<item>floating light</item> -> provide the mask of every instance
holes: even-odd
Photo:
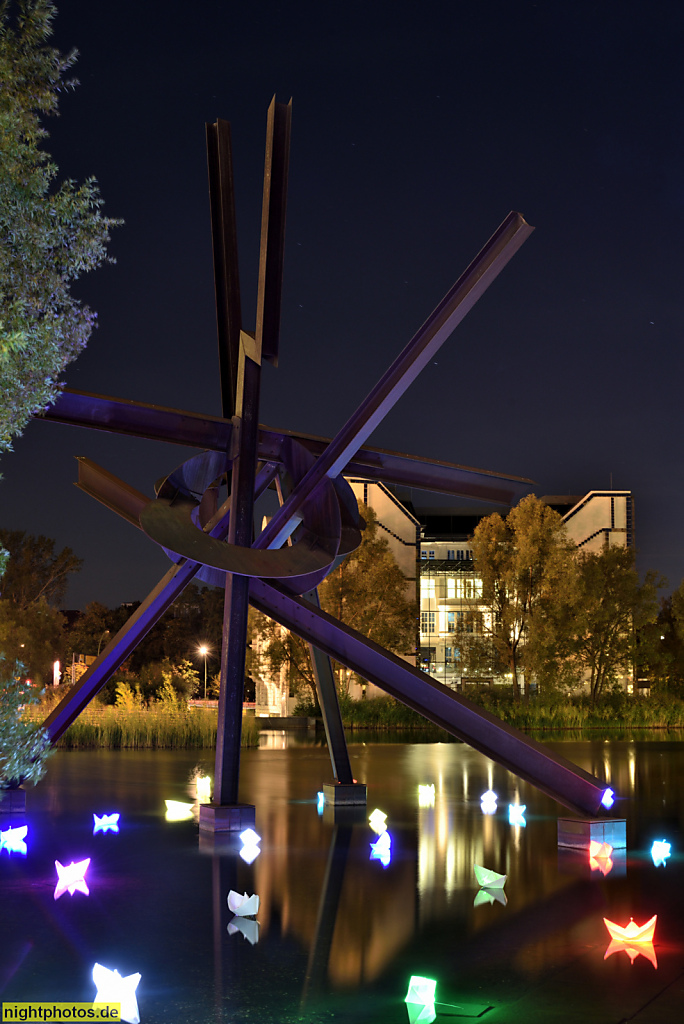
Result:
[[[325,803],[325,795],[323,791],[319,791],[317,794],[317,811],[319,816],[323,814]]]
[[[258,942],[259,934],[259,922],[250,918],[244,918],[238,916],[228,923],[227,928],[228,934],[232,935],[238,933],[242,934],[245,939],[254,945]]]
[[[600,870],[605,877],[613,869],[613,862],[611,858],[613,847],[607,843],[590,840],[589,860],[591,871]]]
[[[249,828],[240,833],[239,837],[244,845],[253,845],[258,844],[261,840],[261,838],[253,829]]]
[[[259,846],[255,844],[249,844],[243,846],[240,850],[240,857],[248,864],[252,864],[255,859],[260,855],[261,851]]]
[[[435,787],[433,783],[429,785],[419,785],[418,789],[419,807],[428,808],[434,806],[435,800]]]
[[[211,790],[212,780],[210,776],[197,776],[195,780],[196,792],[196,798],[199,803],[209,803],[211,800]]]
[[[526,827],[526,820],[524,816],[527,805],[509,804],[509,823],[514,826]]]
[[[369,817],[369,824],[373,831],[379,834],[383,833],[387,828],[386,822],[387,814],[376,808]]]
[[[27,846],[25,839],[27,832],[27,826],[21,826],[8,829],[4,831],[0,831],[0,850],[6,849],[9,854],[13,853],[27,854]]]
[[[389,831],[382,832],[375,843],[370,843],[371,847],[370,860],[379,860],[384,869],[388,866],[391,860],[391,837]]]
[[[131,1024],[139,1024],[140,1019],[136,995],[136,990],[141,978],[140,972],[122,978],[117,970],[110,970],[97,963],[93,967],[92,977],[97,989],[94,1004],[103,1003],[120,1003],[120,1019]]]
[[[108,831],[119,832],[119,823],[120,813],[115,813],[99,816],[94,813],[93,818],[94,822],[93,835],[99,831]]]
[[[664,866],[667,859],[671,854],[671,844],[663,840],[658,840],[653,842],[651,849],[651,854],[655,867]]]
[[[627,926],[623,927],[604,918],[604,922],[611,938],[620,941],[628,942],[633,945],[642,942],[652,942],[658,915],[655,915],[643,925],[636,925],[632,918]]]
[[[165,816],[167,821],[176,821],[185,820],[193,817],[193,804],[172,800],[165,800],[166,808],[166,814]]]
[[[227,899],[229,909],[238,917],[247,917],[256,915],[258,913],[260,901],[258,895],[249,896],[246,892],[242,895],[233,890],[230,890]]]
[[[409,982],[408,992],[404,1000],[407,1006],[410,1024],[429,1024],[436,1019],[435,1004],[436,981],[431,979],[418,976],[412,976]]]
[[[58,882],[55,888],[54,895],[54,899],[58,900],[67,890],[71,896],[77,891],[81,892],[86,895],[89,895],[89,890],[85,878],[85,874],[88,868],[90,861],[90,857],[80,862],[72,863],[66,866],[62,865],[59,861],[55,861],[55,865],[58,875]]]
[[[503,888],[489,887],[483,887],[476,893],[473,905],[476,907],[485,904],[492,904],[495,900],[505,906],[507,905],[507,898]]]
[[[481,809],[483,814],[490,815],[495,814],[497,810],[497,801],[498,799],[497,794],[493,790],[489,789],[482,794],[481,799]]]
[[[611,788],[607,788],[603,793],[601,799],[601,803],[606,809],[610,809],[613,805],[615,800],[615,796],[614,792]]]
[[[475,863],[473,866],[477,881],[480,886],[484,888],[502,888],[505,884],[507,878],[507,874],[500,874]]]
[[[629,957],[632,964],[640,954],[649,960],[657,970],[658,965],[654,947],[652,942],[642,942],[638,943],[612,939],[604,955],[604,960],[615,953],[625,951]]]

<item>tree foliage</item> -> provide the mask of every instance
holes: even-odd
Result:
[[[24,609],[41,599],[53,605],[61,603],[65,595],[70,576],[81,569],[83,563],[68,546],[55,553],[55,540],[44,536],[34,536],[21,531],[0,530],[0,547],[4,546],[10,554],[0,586],[1,599],[10,602],[18,609]]]
[[[0,4],[0,397],[0,451],[11,448],[11,437],[19,435],[32,415],[55,401],[59,391],[58,376],[86,345],[96,321],[96,314],[70,295],[70,284],[84,273],[110,260],[106,254],[110,227],[119,222],[101,216],[102,200],[94,177],[79,185],[69,179],[56,184],[57,168],[40,146],[47,135],[40,118],[58,113],[58,97],[77,83],[64,77],[77,59],[75,50],[64,56],[48,45],[56,9],[50,0],[19,0],[13,5],[3,0]]]
[[[12,670],[8,661],[0,658],[0,788],[15,788],[24,781],[37,782],[45,773],[45,763],[51,751],[47,733],[40,726],[26,717],[27,706],[38,702],[38,690],[26,682],[22,664],[17,663]]]

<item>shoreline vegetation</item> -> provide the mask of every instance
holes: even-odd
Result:
[[[659,733],[684,729],[684,700],[670,694],[631,697],[623,693],[610,693],[593,706],[588,697],[555,695],[545,698],[533,697],[528,704],[515,702],[511,695],[483,689],[469,694],[467,698],[514,727],[543,739],[617,738],[620,733],[627,738],[646,729],[656,739]],[[216,743],[217,715],[216,709],[190,708],[158,702],[148,706],[128,707],[96,705],[85,710],[55,746],[59,749],[165,749],[214,748]],[[340,706],[344,727],[352,736],[356,732],[396,733],[405,738],[418,733],[421,741],[451,741],[451,736],[393,698],[387,697],[356,701],[342,696]],[[268,720],[243,715],[242,747],[258,747],[261,729],[268,728]],[[295,709],[296,716],[320,719],[320,710],[315,704],[302,702]],[[34,722],[43,720],[47,712],[44,704],[31,710]]]

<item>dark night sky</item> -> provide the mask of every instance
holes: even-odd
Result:
[[[640,567],[660,570],[675,587],[684,575],[684,479],[679,471],[684,259],[683,7],[671,2],[522,2],[322,3],[147,0],[61,0],[54,39],[62,50],[78,46],[80,89],[64,98],[48,144],[63,177],[98,177],[109,215],[126,219],[110,246],[118,265],[100,269],[77,283],[78,295],[99,312],[100,327],[65,379],[74,388],[218,414],[219,400],[203,123],[226,117],[233,127],[245,324],[254,310],[266,110],[272,95],[294,102],[280,368],[264,370],[261,419],[264,423],[330,436],[337,430],[511,208],[520,210],[537,230],[371,439],[377,445],[534,478],[538,493],[582,493],[612,485],[634,490]],[[75,455],[86,455],[150,494],[153,483],[192,451],[35,421],[1,463],[0,524],[54,537],[86,560],[66,599],[67,607],[141,599],[169,564],[152,542],[74,488]]]

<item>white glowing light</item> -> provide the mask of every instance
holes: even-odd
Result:
[[[122,978],[117,970],[110,970],[97,963],[93,967],[92,977],[97,989],[93,1004],[106,1003],[120,1003],[120,1019],[130,1024],[139,1024],[140,1020],[136,994],[136,990],[141,978],[140,972]]]
[[[613,849],[609,843],[595,841],[590,841],[589,858],[590,867],[592,871],[599,870],[605,876],[613,869],[613,863],[611,856]]]
[[[419,806],[423,808],[428,808],[434,806],[435,800],[435,787],[433,783],[429,785],[419,785],[418,790]]]
[[[665,865],[666,859],[670,857],[671,853],[671,844],[663,840],[657,840],[653,842],[651,849],[651,854],[653,862],[656,867]]]
[[[72,863],[66,866],[62,865],[59,861],[55,861],[55,865],[58,875],[58,882],[55,888],[54,895],[55,900],[59,899],[67,890],[71,896],[77,891],[89,896],[89,890],[84,877],[90,863],[90,857],[80,862]]]
[[[260,855],[261,851],[259,846],[255,844],[249,844],[243,846],[240,850],[240,856],[247,864],[251,864]]]
[[[491,905],[496,901],[505,906],[507,905],[507,898],[503,888],[491,887],[482,887],[476,894],[473,905],[476,907],[485,904]]]
[[[249,896],[246,892],[242,895],[233,890],[230,890],[227,899],[229,909],[238,917],[247,917],[257,915],[259,908],[260,900],[258,895]]]
[[[369,817],[369,824],[373,831],[379,834],[383,833],[387,828],[386,822],[387,814],[376,808]]]
[[[506,882],[507,874],[500,874],[490,869],[485,868],[475,863],[473,866],[477,881],[479,886],[486,888],[502,888]]]
[[[259,936],[259,922],[250,918],[236,917],[227,925],[228,934],[233,935],[239,932],[250,944],[254,945],[258,942]]]
[[[261,840],[261,838],[253,829],[249,828],[240,833],[239,837],[244,845],[253,845],[258,844]]]
[[[435,1004],[436,981],[418,976],[412,976],[410,980],[407,994],[405,998],[410,1024],[429,1024],[436,1019]]]
[[[489,789],[481,795],[481,809],[483,814],[490,815],[497,813],[497,804],[498,796],[493,790]]]
[[[9,855],[14,852],[26,855],[27,851],[27,846],[25,839],[27,832],[27,826],[21,826],[8,829],[4,831],[0,831],[0,850],[6,849]]]
[[[119,829],[119,822],[120,814],[118,813],[107,814],[98,817],[94,812],[93,817],[94,820],[93,835],[99,831],[113,831],[118,833]]]
[[[601,803],[606,809],[610,809],[614,805],[615,796],[614,792],[611,788],[607,788],[604,792],[601,799]]]
[[[212,780],[210,776],[197,776],[195,780],[196,790],[196,798],[199,803],[209,803],[211,800],[211,792]]]
[[[526,808],[526,805],[509,804],[509,823],[514,826],[526,827],[526,820],[524,816]]]
[[[193,804],[172,800],[165,800],[167,810],[165,816],[167,821],[176,821],[185,820],[193,817]]]

